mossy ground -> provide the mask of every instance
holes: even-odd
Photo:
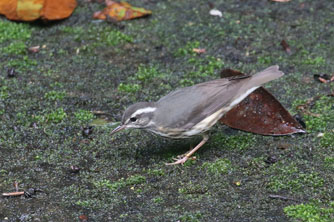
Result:
[[[101,4],[81,1],[73,15],[67,20],[45,24],[37,22],[28,24],[7,21],[3,16],[0,20],[0,193],[14,191],[13,182],[18,181],[20,189],[36,188],[44,190],[31,199],[22,197],[0,199],[0,221],[79,221],[79,215],[86,215],[89,221],[333,221],[334,117],[334,98],[325,96],[333,92],[334,83],[324,84],[314,81],[313,74],[333,74],[334,61],[333,24],[334,2],[326,0],[312,1],[298,0],[287,3],[276,3],[269,1],[214,1],[215,7],[223,12],[222,18],[209,15],[210,5],[204,1],[150,1],[140,0],[132,3],[154,11],[151,17],[116,24],[92,20],[92,13],[103,8]],[[196,154],[197,158],[181,166],[164,166],[174,157],[187,151],[201,139],[169,140],[136,130],[123,132],[111,137],[110,132],[126,107],[136,101],[155,100],[173,89],[216,78],[222,68],[233,68],[250,74],[273,64],[279,64],[286,76],[265,86],[293,113],[298,113],[297,106],[314,97],[319,97],[304,115],[309,133],[304,135],[277,137],[266,137],[238,131],[217,125],[212,131],[210,141]],[[284,38],[290,45],[293,54],[289,55],[279,45]],[[102,123],[104,118],[113,123],[89,128],[90,123]],[[28,52],[26,48],[37,45],[41,47],[38,53]],[[195,54],[191,48],[205,48],[207,53]],[[17,71],[14,78],[7,77],[7,71],[13,68]],[[289,198],[287,200],[270,198],[271,193]]]

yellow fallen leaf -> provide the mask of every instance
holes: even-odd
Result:
[[[96,19],[100,19],[103,20],[107,19],[108,16],[113,19],[118,20],[116,21],[128,20],[145,16],[152,14],[152,12],[143,8],[140,8],[132,6],[129,3],[125,2],[120,2],[110,1],[111,0],[107,1],[107,7],[105,8],[101,11],[95,12],[93,17]]]
[[[32,21],[40,18],[44,20],[55,20],[62,19],[66,18],[71,15],[75,8],[77,4],[76,0],[0,0],[0,14],[5,15],[7,19],[21,21]]]

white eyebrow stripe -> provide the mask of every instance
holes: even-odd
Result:
[[[156,107],[146,107],[141,109],[140,109],[135,112],[130,116],[133,117],[134,117],[143,113],[150,113],[155,111],[156,109]]]

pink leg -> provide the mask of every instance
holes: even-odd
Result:
[[[203,138],[202,140],[196,147],[185,154],[184,154],[182,158],[176,159],[176,161],[172,163],[166,163],[166,165],[170,165],[183,164],[188,160],[190,156],[194,154],[198,149],[206,143],[209,138],[209,136],[205,134],[204,136],[203,134]]]

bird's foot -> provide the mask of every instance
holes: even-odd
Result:
[[[166,163],[166,165],[173,165],[182,164],[182,165],[190,158],[186,155],[182,155],[182,156],[178,158],[174,158],[174,160],[176,160],[175,162],[171,163]]]

